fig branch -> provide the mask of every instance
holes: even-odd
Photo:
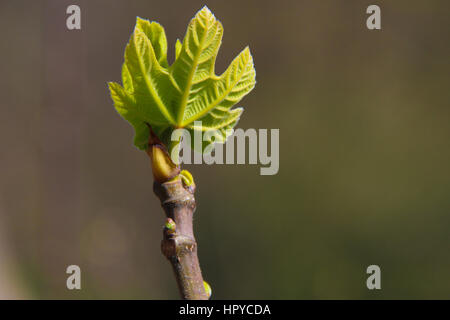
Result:
[[[193,216],[196,206],[194,195],[195,189],[195,185],[191,174],[185,170],[180,171],[180,168],[173,163],[165,147],[151,130],[149,145],[147,152],[151,160],[151,164],[154,178],[153,190],[160,200],[166,216],[166,221],[163,231],[163,239],[161,243],[161,249],[164,256],[168,259],[172,266],[180,294],[182,299],[191,300],[205,300],[209,299],[210,293],[209,285],[203,279],[199,263],[197,245],[194,235],[193,228]]]
[[[135,28],[125,49],[124,60],[122,67],[122,83],[108,82],[110,93],[117,112],[132,125],[135,131],[134,144],[137,148],[146,151],[150,158],[154,177],[154,192],[159,198],[167,218],[163,236],[162,247],[163,253],[171,262],[182,298],[187,299],[207,299],[210,295],[210,288],[203,280],[199,264],[192,220],[196,205],[194,196],[195,186],[192,176],[174,163],[169,155],[176,154],[176,148],[180,144],[172,142],[171,135],[177,129],[185,129],[190,135],[213,133],[199,145],[193,144],[193,150],[202,153],[207,153],[207,148],[215,143],[225,143],[241,116],[244,108],[234,106],[254,88],[256,73],[253,62],[253,58],[248,47],[242,50],[221,75],[215,75],[215,62],[222,41],[223,25],[205,5],[190,21],[183,41],[177,40],[175,46],[175,60],[170,66],[167,57],[168,44],[164,29],[158,22],[137,18]]]

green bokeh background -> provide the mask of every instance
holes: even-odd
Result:
[[[188,21],[206,3],[224,25],[224,40],[216,63],[219,74],[246,45],[250,45],[257,73],[257,87],[239,105],[245,108],[239,128],[280,128],[280,170],[276,176],[259,176],[259,165],[189,165],[197,183],[195,225],[203,276],[211,284],[214,299],[335,299],[450,298],[450,89],[450,22],[448,1],[256,1],[231,0],[227,1],[18,1],[0,1],[0,53],[2,75],[0,79],[0,141],[3,148],[0,157],[0,298],[177,299],[178,295],[170,266],[159,252],[164,216],[152,189],[152,178],[147,155],[132,146],[132,128],[115,113],[105,82],[119,80],[125,45],[134,27],[136,16],[158,21],[166,28],[169,44],[169,60],[173,60],[175,39],[183,37]],[[67,31],[65,24],[67,5],[80,4],[82,15],[82,31]],[[366,288],[366,267],[374,263],[382,267],[382,290],[371,291]],[[366,7],[372,3],[381,6],[382,31],[369,31],[366,27]],[[66,266],[78,264],[82,271],[82,291],[66,290]]]

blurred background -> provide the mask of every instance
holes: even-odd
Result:
[[[215,68],[219,74],[246,45],[250,45],[257,73],[257,87],[238,104],[245,109],[238,128],[280,128],[280,171],[274,176],[259,176],[259,165],[187,165],[197,182],[195,228],[203,277],[211,284],[214,299],[337,299],[450,298],[450,89],[450,10],[449,1],[358,1],[354,0],[294,1],[154,1],[146,0],[46,1],[0,0],[0,107],[0,141],[3,148],[0,154],[0,298],[63,299],[178,299],[178,293],[170,265],[160,253],[164,215],[152,190],[152,177],[147,155],[133,146],[133,128],[116,114],[105,82],[119,81],[124,49],[138,16],[158,21],[165,27],[169,45],[169,61],[173,61],[175,40],[184,36],[188,22],[205,3],[224,25],[224,37]],[[381,6],[381,31],[371,31],[366,28],[366,9],[371,3]],[[81,5],[81,30],[69,31],[66,27],[66,7],[71,4]],[[82,290],[67,290],[65,269],[72,264],[81,266]],[[373,263],[381,267],[381,290],[366,289],[366,268]]]

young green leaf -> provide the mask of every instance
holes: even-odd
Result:
[[[255,87],[255,71],[251,54],[248,46],[237,56],[223,74],[218,77],[215,73],[215,62],[222,40],[223,26],[205,5],[190,22],[183,42],[177,41],[175,45],[175,62],[169,67],[167,60],[167,41],[163,27],[157,23],[137,18],[136,26],[125,51],[125,62],[122,69],[122,86],[116,83],[109,83],[110,93],[119,114],[135,127],[135,145],[141,149],[147,149],[149,133],[148,124],[164,144],[170,149],[174,144],[170,143],[171,132],[177,128],[185,128],[192,133],[195,131],[210,132],[215,129],[214,140],[202,144],[202,152],[209,143],[215,142],[224,143],[239,119],[243,109],[232,107]]]

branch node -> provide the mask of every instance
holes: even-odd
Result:
[[[167,218],[163,233],[163,239],[161,243],[161,250],[163,254],[170,262],[176,277],[182,299],[197,300],[204,300],[208,299],[208,295],[205,289],[197,254],[197,245],[193,231],[193,216],[196,206],[194,195],[194,188],[187,188],[180,177],[178,177],[167,182],[161,183],[155,181],[153,186],[154,192],[159,198]]]

